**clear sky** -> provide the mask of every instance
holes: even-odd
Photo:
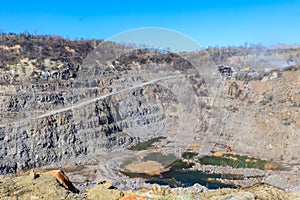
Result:
[[[159,1],[155,0],[147,1],[140,0],[124,1],[96,1],[56,0],[48,1],[16,0],[14,1],[2,1],[0,7],[0,30],[3,32],[11,32],[18,33],[26,31],[30,33],[57,35],[73,39],[87,38],[105,39],[111,36],[130,29],[145,27],[161,27],[175,30],[183,33],[191,37],[203,46],[213,46],[242,45],[246,42],[251,43],[262,43],[268,45],[279,43],[300,44],[300,0],[234,0],[220,1],[222,0],[175,1],[164,0]]]

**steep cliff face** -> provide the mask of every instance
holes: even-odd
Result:
[[[238,76],[228,79],[220,76],[215,64],[224,60],[218,60],[215,53],[208,51],[181,55],[150,50],[136,49],[105,42],[97,46],[101,42],[91,41],[74,43],[62,40],[54,40],[50,50],[44,49],[42,39],[35,49],[28,49],[31,39],[25,41],[3,42],[6,48],[0,48],[4,55],[1,60],[0,111],[0,173],[13,173],[28,169],[70,160],[84,162],[87,155],[93,156],[100,152],[122,150],[140,142],[162,135],[166,136],[171,148],[190,148],[194,145],[196,151],[205,154],[230,146],[234,151],[253,155],[257,157],[287,162],[299,162],[299,116],[299,71],[297,67],[285,71],[281,70],[245,76],[237,70]],[[234,53],[230,62],[240,55]],[[37,58],[31,55],[39,56],[38,51],[44,52]]]
[[[281,161],[288,163],[296,163],[300,161],[298,155],[300,150],[299,141],[299,118],[300,109],[299,105],[300,99],[300,71],[274,71],[260,80],[251,81],[247,84],[240,81],[229,81],[225,90],[226,94],[227,110],[224,127],[220,140],[226,141],[225,143],[238,151],[272,160]]]
[[[51,72],[49,79],[30,81],[36,75],[31,72],[16,80],[1,85],[1,106],[2,114],[1,121],[0,154],[1,158],[0,173],[11,173],[75,158],[86,155],[95,155],[97,152],[127,148],[141,141],[164,134],[168,134],[174,129],[179,129],[177,136],[186,135],[185,142],[187,146],[194,137],[193,132],[197,128],[205,127],[206,121],[198,122],[200,115],[206,113],[205,105],[208,97],[208,91],[204,81],[190,63],[175,54],[164,54],[143,50],[131,50],[111,60],[105,60],[105,51],[97,61],[99,65],[85,64],[76,71],[76,77],[64,76],[54,77]],[[182,141],[176,137],[172,140]],[[107,51],[114,50],[105,47]]]

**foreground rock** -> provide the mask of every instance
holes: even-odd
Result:
[[[106,200],[108,199],[117,200],[123,197],[124,195],[124,193],[113,186],[111,182],[107,183],[103,182],[96,185],[92,188],[88,188],[87,191],[87,199],[94,200]]]
[[[23,175],[18,177],[10,177],[0,176],[0,199],[16,199],[20,200],[37,199],[50,199],[48,200],[57,199],[81,199],[84,197],[80,194],[78,194],[79,191],[75,188],[68,178],[62,171],[58,170],[52,170],[44,172],[31,172],[27,175]]]
[[[280,199],[285,200],[290,199],[295,200],[300,199],[300,192],[289,192],[265,184],[261,184],[242,189],[229,189],[209,190],[205,187],[197,184],[191,187],[183,188],[170,188],[167,186],[162,186],[155,184],[147,188],[135,191],[123,191],[115,188],[111,182],[102,182],[95,185],[94,187],[87,189],[85,193],[77,194],[78,191],[69,180],[67,176],[60,170],[52,170],[48,171],[33,172],[17,177],[0,177],[0,199],[67,199],[112,200],[135,200],[158,199],[163,200],[172,199],[177,200],[199,199],[204,200],[235,199]]]

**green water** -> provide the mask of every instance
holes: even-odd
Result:
[[[186,163],[181,160],[176,160],[170,164],[171,169],[168,171],[160,175],[152,176],[151,176],[147,174],[141,173],[121,172],[124,174],[132,178],[137,177],[143,178],[147,180],[146,183],[165,185],[169,185],[171,187],[185,187],[192,186],[196,183],[198,183],[210,189],[225,188],[231,188],[235,187],[233,185],[223,184],[219,182],[208,180],[211,178],[222,178],[222,174],[207,174],[203,172],[199,171],[184,170],[191,167],[192,167],[193,164]]]
[[[234,185],[224,184],[214,180],[218,178],[224,179],[228,179],[235,180],[244,179],[244,175],[232,174],[208,174],[202,171],[188,170],[194,164],[185,162],[176,158],[176,156],[172,154],[166,155],[157,152],[155,153],[151,153],[145,156],[141,161],[145,161],[152,160],[160,163],[166,167],[170,167],[170,170],[159,175],[152,176],[147,174],[142,173],[122,172],[124,174],[132,178],[137,177],[146,179],[146,183],[165,185],[169,185],[171,187],[186,187],[194,185],[196,182],[210,189],[227,188],[234,188]],[[221,157],[211,156],[198,157],[198,153],[194,152],[185,152],[181,154],[184,159],[188,159],[197,158],[199,163],[205,165],[230,166],[236,168],[251,168],[264,169],[265,165],[269,163],[268,161],[254,158],[248,156],[236,155],[229,153],[225,154]],[[134,147],[135,150],[139,150],[147,148],[154,143],[164,138],[163,137],[159,137],[140,144]]]
[[[205,165],[211,165],[224,166],[228,166],[236,168],[251,168],[264,169],[265,165],[270,162],[263,160],[257,159],[250,157],[238,155],[229,154],[225,154],[221,157],[210,156],[206,156],[199,158],[199,163]],[[233,160],[228,157],[232,157],[237,159],[238,160]],[[248,159],[248,162],[246,162],[246,159]]]
[[[198,153],[194,152],[184,152],[183,154],[182,152],[182,157],[185,159],[191,159],[198,155]]]
[[[164,155],[158,152],[153,152],[155,153],[150,153],[145,156],[144,155],[143,161],[147,161],[150,160],[158,162],[162,164],[163,166],[167,166],[172,165],[172,163],[176,160],[177,160],[176,156],[173,154]]]

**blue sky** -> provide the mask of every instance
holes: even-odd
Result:
[[[183,33],[189,36],[198,42],[201,46],[215,46],[242,45],[246,42],[251,43],[262,43],[268,45],[279,43],[300,44],[300,0],[288,0],[284,1],[274,0],[234,0],[222,1],[218,0],[194,1],[167,1],[158,1],[154,0],[150,1],[135,0],[129,1],[71,1],[67,0],[37,1],[19,1],[5,1],[1,2],[0,13],[0,30],[7,32],[11,32],[18,33],[26,31],[30,33],[57,35],[70,38],[105,39],[111,36],[130,29],[145,27],[161,27],[175,30]]]

